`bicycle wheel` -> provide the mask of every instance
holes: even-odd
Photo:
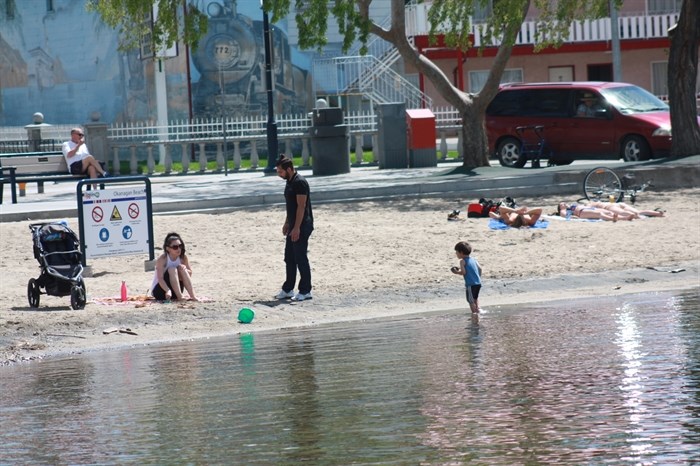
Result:
[[[587,199],[591,201],[608,201],[612,198],[616,202],[621,201],[623,196],[623,188],[621,180],[618,175],[608,168],[604,167],[597,167],[588,172],[585,177],[583,183],[584,193]]]

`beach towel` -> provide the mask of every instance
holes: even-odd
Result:
[[[506,230],[512,228],[507,225],[501,220],[494,219],[490,219],[488,226],[490,229],[497,230]],[[544,229],[548,227],[548,222],[540,219],[534,226],[526,227],[521,227],[524,228]]]
[[[599,219],[583,219],[576,217],[570,215],[566,217],[564,217],[557,215],[545,215],[543,217],[549,220],[554,220],[554,221],[558,220],[565,221],[572,221],[595,222],[603,222],[603,220]]]
[[[120,297],[100,297],[92,298],[86,302],[99,305],[116,306],[132,306],[136,308],[144,307],[149,305],[156,304],[169,303],[184,304],[189,303],[196,304],[196,301],[182,300],[184,301],[156,301],[153,297],[144,295],[130,296],[126,301],[122,302]],[[198,302],[213,302],[213,299],[205,297],[200,297]]]

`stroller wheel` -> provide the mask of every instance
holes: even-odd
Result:
[[[84,282],[80,281],[77,285],[74,285],[71,289],[71,306],[73,310],[81,310],[85,308],[86,300],[86,290]]]
[[[28,300],[30,307],[35,308],[39,307],[40,299],[40,290],[39,286],[34,278],[33,278],[28,281],[27,292]]]

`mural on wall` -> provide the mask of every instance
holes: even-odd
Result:
[[[98,117],[104,121],[118,118],[124,107],[126,93],[121,84],[125,79],[121,55],[116,52],[116,33],[85,11],[85,2],[81,0],[68,0],[60,2],[47,2],[43,0],[25,0],[21,2],[0,2],[0,55],[3,59],[0,68],[0,125],[21,126],[31,123],[33,112],[43,112],[46,122],[56,124],[82,123]]]
[[[156,120],[155,71],[159,66],[165,70],[168,113],[169,119],[208,117],[258,115],[267,113],[267,96],[265,86],[262,12],[258,1],[241,2],[249,15],[239,13],[237,3],[232,0],[195,0],[191,2],[208,14],[210,21],[208,33],[200,42],[199,49],[191,51],[189,68],[185,52],[163,61],[141,59],[139,51],[119,52],[117,33],[100,21],[96,15],[86,12],[84,0],[66,0],[50,3],[45,0],[25,0],[14,3],[12,14],[0,7],[0,126],[22,126],[30,123],[34,111],[43,113],[48,124],[80,124],[98,117],[105,123]],[[289,45],[284,29],[276,25],[272,27],[273,53],[274,104],[276,113],[305,112],[312,104],[309,66],[302,67],[306,58]]]
[[[201,42],[199,48],[192,52],[192,61],[200,76],[198,81],[193,84],[193,107],[195,116],[205,117],[225,115],[239,117],[249,114],[267,114],[267,98],[265,82],[265,59],[262,20],[255,20],[237,11],[237,3],[232,0],[220,1],[200,2],[199,8],[206,12],[209,18],[208,32]],[[273,56],[272,67],[274,85],[275,113],[295,113],[307,111],[311,103],[311,84],[308,72],[293,64],[291,49],[285,33],[279,26],[271,27]],[[261,16],[261,11],[258,4],[257,9]]]

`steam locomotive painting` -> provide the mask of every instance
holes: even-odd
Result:
[[[204,10],[209,15],[208,32],[192,56],[193,63],[200,75],[199,81],[193,84],[193,104],[195,117],[217,117],[223,115],[230,117],[267,114],[267,98],[265,80],[265,62],[263,24],[237,12],[235,1],[226,0],[222,2],[209,2]],[[275,113],[291,113],[306,112],[311,106],[310,76],[308,72],[292,64],[290,48],[286,34],[277,27],[271,27],[273,89]]]

